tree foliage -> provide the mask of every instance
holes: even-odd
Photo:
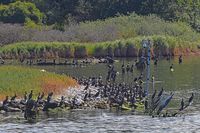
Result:
[[[38,24],[40,24],[42,21],[43,15],[40,11],[40,10],[36,8],[36,6],[32,3],[26,2],[22,2],[18,1],[14,3],[10,3],[9,5],[1,5],[0,8],[0,20],[5,23],[25,23],[25,22],[30,20]]]
[[[200,0],[0,0],[0,15],[1,21],[5,22],[14,23],[24,23],[27,18],[37,23],[41,22],[46,25],[55,25],[54,28],[63,30],[64,25],[68,25],[72,23],[77,23],[85,21],[91,21],[101,19],[105,19],[109,17],[113,17],[119,14],[127,15],[130,13],[134,12],[141,15],[146,15],[155,14],[160,17],[168,21],[182,21],[186,22],[191,25],[194,29],[198,30],[200,26]],[[41,11],[44,15],[42,17]]]
[[[180,18],[182,20],[187,22],[191,24],[191,26],[199,30],[200,30],[200,0],[177,0],[177,3],[179,7],[179,12],[181,13]]]

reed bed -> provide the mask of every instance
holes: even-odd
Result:
[[[141,43],[143,39],[150,39],[152,43],[152,50],[154,55],[157,54],[164,56],[168,54],[174,55],[185,54],[192,52],[199,51],[199,47],[200,41],[186,41],[177,37],[167,36],[160,36],[156,35],[154,36],[143,36],[127,39],[112,41],[103,42],[89,43],[66,42],[23,42],[7,45],[0,48],[0,55],[5,59],[19,59],[21,58],[30,59],[47,58],[45,59],[65,58],[69,58],[74,57],[78,58],[93,57],[103,57],[107,56],[122,57],[135,57],[139,56],[140,52],[139,52],[142,47]]]

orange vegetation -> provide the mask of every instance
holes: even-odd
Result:
[[[64,90],[70,88],[68,87],[73,87],[77,86],[77,82],[76,81],[72,79],[64,78],[60,79],[60,78],[49,77],[45,76],[44,78],[43,76],[42,83],[42,91],[46,93],[45,94],[49,93],[50,92],[54,92],[56,94],[62,94]]]

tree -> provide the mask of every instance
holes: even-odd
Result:
[[[178,17],[176,16],[177,8],[177,2],[174,0],[143,0],[141,9],[140,13],[144,15],[152,14],[156,14],[161,17],[165,19],[166,20],[174,20]]]
[[[15,2],[17,0],[0,0],[0,4],[9,4]]]
[[[200,0],[177,0],[177,1],[179,8],[179,15],[180,13],[179,18],[180,20],[185,21],[191,24],[192,27],[198,30],[200,30],[199,27],[200,29]]]
[[[30,20],[38,24],[42,23],[43,14],[39,11],[33,3],[26,2],[22,2],[18,1],[17,2],[9,4],[10,5],[1,5],[0,8],[0,19],[2,22],[9,23],[24,23],[27,21],[25,20]]]

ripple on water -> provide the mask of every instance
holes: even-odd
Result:
[[[39,122],[32,124],[26,123],[20,122],[22,123],[16,123],[11,121],[8,123],[0,123],[0,133],[13,133],[13,131],[16,133],[26,132],[33,133],[55,133],[60,132],[58,133],[73,132],[77,133],[84,132],[94,133],[109,132],[144,132],[161,133],[159,132],[165,133],[169,133],[171,132],[176,133],[200,132],[200,112],[196,112],[192,114],[179,117],[163,118],[153,118],[149,116],[136,115],[111,113],[106,111],[101,112],[97,111],[90,112],[90,111],[82,113],[79,111],[75,113],[71,113],[71,115],[77,115],[78,119],[72,121],[68,114],[65,115],[59,118],[48,118],[43,120],[39,120]]]

